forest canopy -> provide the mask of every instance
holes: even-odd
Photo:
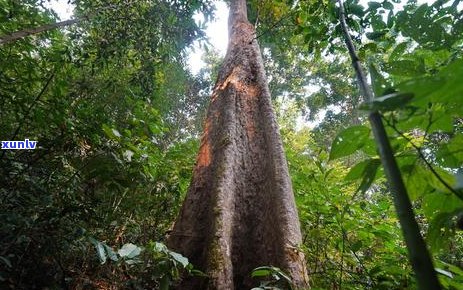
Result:
[[[208,276],[184,256],[167,247],[166,242],[190,184],[210,99],[223,57],[208,43],[205,27],[218,16],[213,0],[69,0],[74,10],[71,22],[62,22],[46,0],[0,0],[0,136],[2,147],[0,155],[0,289],[170,289],[186,276]],[[305,257],[311,289],[417,289],[417,284],[390,191],[391,187],[386,175],[368,117],[370,111],[378,112],[384,125],[421,234],[424,238],[442,289],[463,289],[463,5],[459,0],[418,2],[414,0],[331,1],[321,0],[249,0],[247,4],[248,20],[256,29],[254,40],[260,45],[271,97],[287,161],[302,234],[302,243],[296,247]],[[291,289],[291,278],[274,265],[262,265],[248,276],[254,278],[256,289]],[[361,65],[375,98],[369,101],[362,96],[345,40],[339,3],[343,5],[347,27]],[[202,48],[204,65],[197,74],[190,71],[187,59],[193,45]],[[26,141],[38,141],[34,150],[7,150],[7,141]],[[204,16],[200,24],[195,18],[199,14]]]

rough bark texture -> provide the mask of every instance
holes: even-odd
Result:
[[[195,267],[208,273],[209,279],[187,278],[177,287],[182,290],[195,289],[249,289],[256,285],[256,281],[250,278],[251,271],[258,266],[269,265],[280,267],[291,276],[298,288],[305,288],[307,284],[304,257],[297,247],[301,242],[300,227],[286,162],[272,106],[260,51],[256,40],[254,27],[247,21],[245,0],[236,0],[231,3],[229,26],[230,40],[228,50],[212,95],[193,179],[180,213],[168,241],[170,247],[188,257]]]

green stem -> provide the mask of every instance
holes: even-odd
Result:
[[[437,290],[441,289],[432,261],[425,243],[421,235],[420,230],[413,211],[411,202],[408,195],[398,166],[380,115],[378,111],[374,111],[369,113],[369,119],[379,152],[392,195],[394,204],[407,248],[410,262],[415,273],[419,289],[424,290]],[[355,47],[349,33],[345,18],[345,12],[342,0],[338,0],[339,6],[339,17],[346,44],[350,55],[360,89],[367,101],[373,100],[373,94],[371,88],[366,80],[366,76],[362,69],[361,64],[356,52]]]

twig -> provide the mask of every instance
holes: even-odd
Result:
[[[272,31],[274,28],[281,24],[282,21],[287,19],[287,18],[295,13],[295,11],[292,12],[287,14],[286,16],[282,17],[271,26],[267,29],[261,33],[257,35],[252,39],[251,39],[250,43],[255,40],[256,40],[261,37]]]
[[[397,129],[397,127],[384,118],[383,118],[386,122],[391,128],[408,142],[417,152],[420,158],[425,163],[428,168],[432,173],[449,191],[453,193],[460,199],[463,201],[463,195],[462,195],[457,191],[452,188],[439,174],[434,168],[424,155],[422,151],[422,148],[418,146],[408,137],[402,132],[401,131]]]

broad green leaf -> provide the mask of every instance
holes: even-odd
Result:
[[[370,32],[366,33],[366,37],[371,40],[376,40],[383,36],[388,32],[386,31],[376,31],[374,32]]]
[[[448,104],[434,103],[432,109],[431,114],[425,122],[426,128],[428,133],[439,132],[446,132],[450,133],[454,131],[453,123],[454,117],[452,113],[450,112],[451,108]],[[431,124],[428,123],[431,122]]]
[[[254,277],[263,277],[268,276],[272,273],[270,269],[264,268],[257,268],[253,270],[251,276]]]
[[[459,104],[463,104],[463,59],[458,59],[453,62],[444,68],[438,75],[438,77],[446,79],[446,85],[443,87],[439,87],[433,95],[433,100],[444,102],[455,102]]]
[[[118,250],[118,254],[123,258],[131,259],[137,256],[141,253],[141,248],[131,243],[126,243],[128,244],[124,244],[121,249]]]
[[[192,276],[193,275],[199,277],[207,277],[209,276],[205,273],[201,271],[196,269],[192,269],[190,272]],[[190,263],[189,265],[191,265]]]
[[[348,173],[345,178],[346,181],[351,181],[356,180],[362,178],[361,182],[357,190],[362,193],[368,190],[368,189],[377,177],[377,173],[378,169],[381,164],[380,160],[377,158],[371,158],[358,163]]]
[[[441,87],[446,84],[446,80],[441,77],[422,77],[420,78],[416,78],[398,85],[398,87],[401,92],[408,93],[413,92],[415,97],[412,103],[427,104],[430,96]]]
[[[358,163],[351,168],[348,173],[345,177],[344,180],[349,181],[353,181],[361,178],[363,175],[366,169],[366,168],[371,161],[373,159],[366,159],[368,160],[364,160]]]
[[[386,9],[390,10],[394,9],[394,5],[390,2],[386,1],[383,2],[383,7]]]
[[[451,233],[450,229],[451,225],[451,220],[453,215],[449,213],[440,213],[435,216],[430,222],[428,230],[426,239],[430,246],[432,251],[436,252],[444,246],[448,241],[449,236],[450,238]]]
[[[98,256],[100,260],[101,264],[103,264],[106,262],[107,258],[106,252],[103,243],[91,237],[89,237],[89,241],[95,246],[97,253]]]
[[[153,247],[155,251],[159,252],[163,252],[167,253],[168,249],[167,248],[164,244],[159,242],[155,242]]]
[[[436,174],[430,174],[430,178],[428,180],[429,184],[434,188],[439,191],[446,193],[449,193],[449,188],[448,190],[447,185],[451,187],[455,187],[456,183],[456,177],[455,175],[440,167],[436,166],[435,165],[434,170]],[[447,184],[446,186],[443,182],[443,181]],[[460,195],[458,197],[462,198]],[[436,176],[437,173],[438,176]]]
[[[438,213],[449,213],[459,209],[463,208],[463,202],[457,197],[451,193],[433,192],[435,193],[426,194],[423,199],[423,210],[426,216],[431,217]]]
[[[370,76],[373,89],[375,96],[379,96],[383,95],[385,88],[386,90],[389,86],[389,85],[386,80],[377,69],[375,65],[376,64],[371,63],[369,67]]]
[[[103,130],[108,137],[114,140],[120,140],[118,139],[122,136],[121,135],[118,130],[114,129],[115,128],[110,128],[108,125],[104,124],[103,123],[102,128]]]
[[[376,111],[381,111],[383,112],[392,111],[405,106],[409,102],[413,99],[414,95],[410,93],[394,93],[386,95],[374,99],[373,101],[363,103],[360,108],[363,110]]]
[[[101,264],[103,264],[106,262],[107,258],[103,244],[99,241],[92,237],[88,237],[88,240],[94,245],[97,252],[97,254],[100,260]]]
[[[169,254],[173,259],[181,264],[185,269],[189,263],[188,259],[180,254],[172,251],[169,251]]]
[[[402,166],[401,169],[410,199],[414,201],[426,194],[431,190],[431,188],[428,183],[429,179],[429,172],[421,166],[417,163],[409,165]]]
[[[419,78],[408,81],[398,85],[399,90],[403,92],[412,92],[415,94],[415,98],[414,102],[424,106],[430,102],[435,103],[443,103],[447,102],[462,105],[463,103],[463,60],[460,59],[453,62],[437,74],[435,76]]]
[[[360,149],[368,142],[370,133],[370,128],[363,126],[352,126],[342,131],[337,135],[332,144],[330,154],[330,160],[332,160],[346,156],[350,155]]]
[[[409,44],[408,42],[401,42],[396,46],[390,55],[390,59],[392,60],[396,60],[402,56],[406,50]]]
[[[365,15],[364,7],[358,4],[350,4],[348,9],[350,13],[351,13],[361,18]]]
[[[381,3],[370,1],[372,2],[368,2],[369,10],[373,10],[377,9],[381,7]]]
[[[362,192],[360,193],[365,193],[370,187],[373,182],[374,181],[377,174],[377,171],[381,163],[379,159],[370,159],[370,162],[367,164],[363,173],[362,180],[358,189],[356,190]]]
[[[424,75],[425,71],[424,65],[422,61],[418,60],[395,60],[390,62],[385,66],[385,70],[389,73],[399,76],[410,76],[414,77]]]
[[[107,258],[106,253],[104,247],[102,243],[98,242],[96,246],[97,251],[99,259],[100,259],[102,265],[103,264],[106,262]]]

